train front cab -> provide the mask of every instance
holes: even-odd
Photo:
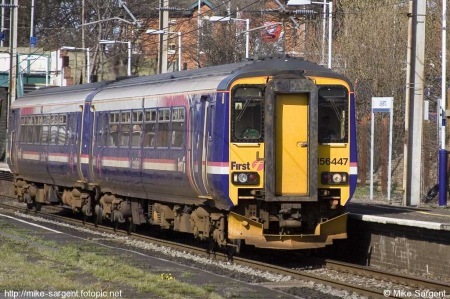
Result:
[[[284,75],[273,77],[268,82],[266,77],[236,80],[231,89],[230,171],[230,197],[235,206],[229,217],[228,226],[228,237],[232,240],[245,239],[245,243],[264,248],[302,249],[319,248],[332,244],[333,240],[346,238],[347,215],[343,207],[350,196],[349,173],[350,158],[349,127],[349,87],[341,80],[332,80],[321,78],[310,79],[299,75]],[[319,116],[323,116],[324,105],[331,117],[339,123],[341,142],[318,142]],[[332,161],[339,156],[342,162],[328,163],[321,163],[317,161]],[[331,176],[331,180],[325,181]]]

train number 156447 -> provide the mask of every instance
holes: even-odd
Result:
[[[318,158],[318,164],[321,165],[347,165],[348,161],[348,158]]]

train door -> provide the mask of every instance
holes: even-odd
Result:
[[[267,85],[265,95],[264,129],[265,155],[265,188],[267,201],[317,201],[317,122],[317,87],[312,81],[302,76],[292,75],[275,76]]]
[[[81,128],[79,132],[80,136],[77,161],[78,177],[79,175],[78,181],[81,183],[85,183],[89,177],[90,171],[90,161],[89,156],[90,152],[91,136],[92,131],[91,130],[92,120],[91,122],[92,114],[90,111],[91,103],[87,103],[82,107],[81,120],[79,117],[77,120],[80,125],[76,127]]]
[[[191,148],[189,160],[188,160],[190,172],[190,176],[192,177],[194,186],[196,188],[200,195],[206,195],[207,193],[205,184],[206,180],[205,172],[206,170],[206,148],[208,144],[206,139],[208,134],[206,132],[206,115],[208,103],[208,96],[204,95],[197,99],[193,99],[191,103],[191,111],[190,116],[192,128],[191,129]]]
[[[18,160],[18,156],[19,145],[18,134],[17,130],[20,126],[20,120],[19,122],[20,117],[18,115],[18,111],[16,110],[12,110],[10,114],[10,120],[9,124],[10,128],[16,128],[12,130],[10,130],[10,135],[11,137],[9,147],[9,156],[10,162],[9,164],[11,172],[18,172],[18,164],[17,166]]]
[[[276,147],[276,167],[275,171],[276,175],[276,194],[281,196],[286,195],[307,195],[309,192],[308,188],[309,172],[309,154],[308,147],[309,143],[308,132],[308,102],[307,95],[303,94],[277,94],[275,101],[275,112],[277,116],[275,124],[276,139],[275,143]]]
[[[77,177],[77,165],[76,165],[78,149],[77,145],[79,137],[78,120],[81,113],[77,113],[71,112],[73,113],[68,113],[67,118],[67,136],[68,158],[69,162],[68,163],[68,172],[71,178]]]

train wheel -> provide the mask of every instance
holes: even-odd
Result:
[[[132,218],[131,217],[127,217],[126,220],[127,234],[130,235],[131,235],[131,233],[135,231],[135,226],[132,221]]]
[[[117,231],[119,227],[119,223],[122,222],[123,224],[124,220],[120,212],[116,210],[113,210],[111,214],[111,221],[113,224],[114,232],[118,232]]]
[[[231,244],[227,245],[227,252],[228,260],[229,262],[233,262],[233,256],[240,253],[241,245],[241,240],[239,239],[232,239],[231,242]]]
[[[216,243],[213,237],[211,235],[208,239],[207,250],[208,255],[210,256],[212,252],[214,259],[216,255]]]
[[[94,223],[95,227],[97,227],[99,223],[100,225],[102,222],[103,213],[102,208],[100,205],[96,205],[94,209],[95,211],[94,219]]]
[[[119,222],[120,221],[116,220],[113,222],[113,226],[114,232],[117,232],[119,224]]]
[[[23,196],[24,202],[26,202],[26,206],[27,208],[26,213],[27,213],[31,210],[33,209],[34,205],[30,195],[27,193],[26,192]]]

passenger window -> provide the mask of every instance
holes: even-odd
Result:
[[[140,140],[141,134],[142,128],[141,130],[141,125],[139,125],[135,124],[134,126],[133,124],[132,139],[132,147],[140,147]]]
[[[120,113],[118,112],[113,112],[109,114],[108,137],[108,146],[113,147],[118,146],[119,144],[119,133]]]
[[[121,131],[120,146],[123,147],[127,147],[129,146],[130,136],[130,125],[128,124],[122,124],[121,127]]]
[[[184,141],[185,125],[184,121],[185,117],[185,109],[183,108],[173,108],[172,113],[172,129],[171,142],[171,146],[177,148],[181,148],[183,145]]]
[[[57,125],[52,125],[50,128],[50,138],[49,143],[52,144],[56,144],[57,139],[58,127]]]
[[[146,148],[154,147],[155,145],[155,141],[157,113],[156,109],[150,109],[145,111],[144,128],[143,147]]]
[[[170,143],[170,132],[169,128],[170,120],[170,109],[168,108],[163,108],[158,111],[158,121],[157,142],[156,146],[159,147],[169,147]]]

